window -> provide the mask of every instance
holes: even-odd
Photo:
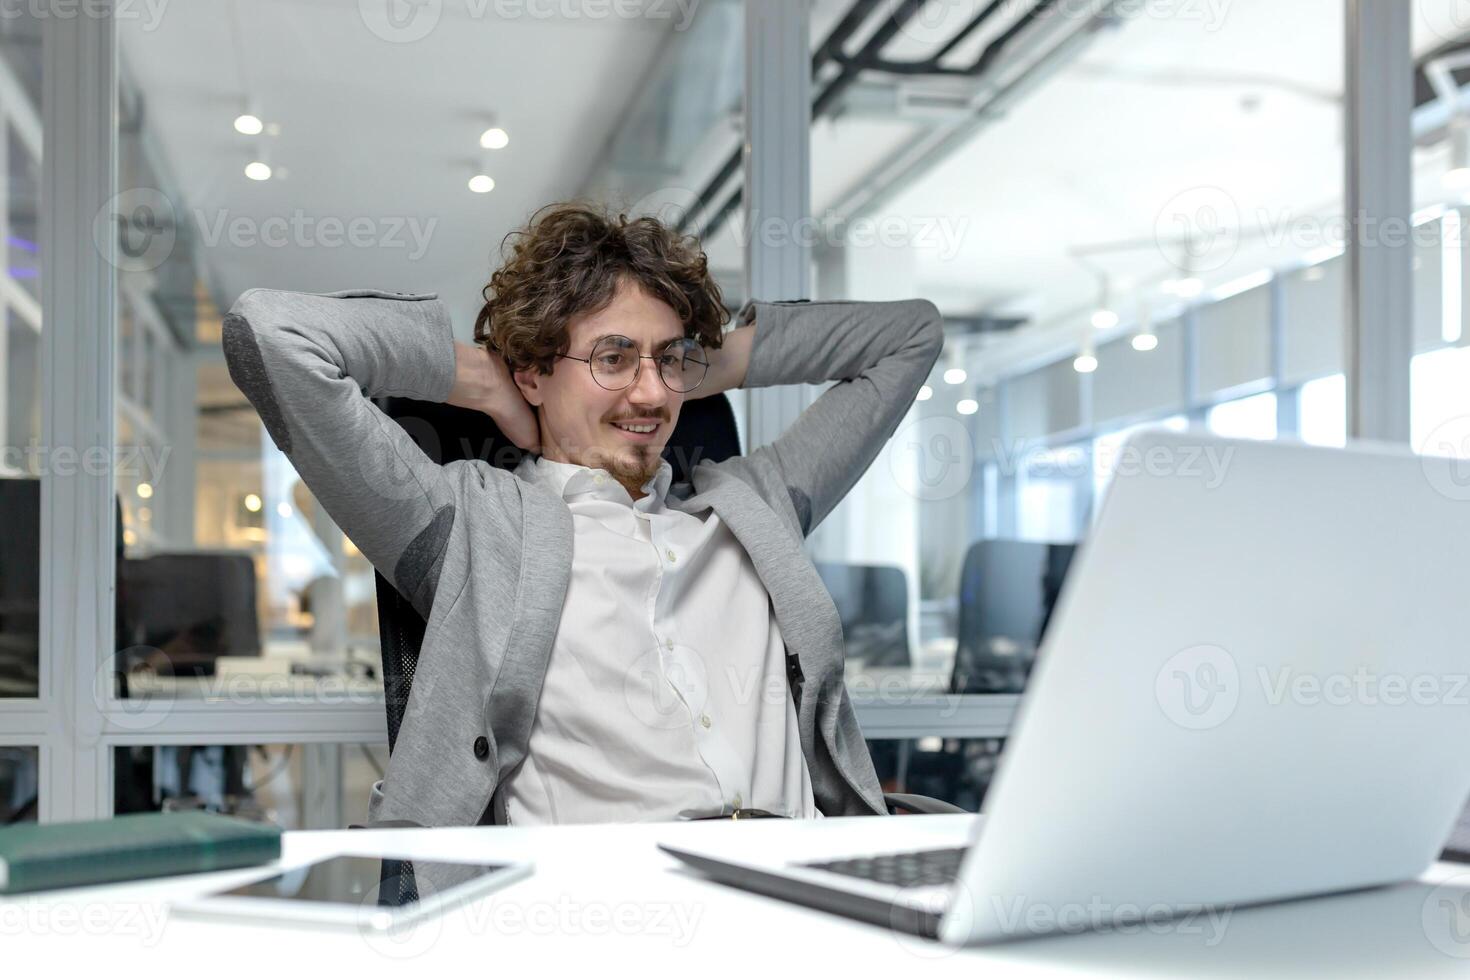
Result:
[[[1347,432],[1345,376],[1341,373],[1308,381],[1298,390],[1298,435],[1304,441],[1315,445],[1330,446],[1345,446]]]
[[[1210,409],[1207,415],[1207,425],[1210,431],[1222,437],[1270,440],[1277,438],[1277,396],[1273,391],[1218,404]]]
[[[1470,458],[1470,380],[1470,348],[1454,347],[1425,352],[1412,359],[1411,366],[1411,444],[1418,452]]]
[[[1094,438],[1092,451],[1094,504],[1092,512],[1094,519],[1099,511],[1097,504],[1101,501],[1105,489],[1115,469],[1114,463],[1118,452],[1129,435],[1146,428],[1163,427],[1176,432],[1185,431],[1188,427],[1188,418],[1182,415],[1174,415],[1156,422],[1137,424]]]
[[[1077,540],[1082,530],[1082,517],[1089,505],[1091,485],[1087,479],[1090,473],[1089,450],[1082,445],[1035,450],[1023,457],[1017,477],[1017,536],[1020,540],[1046,542],[1068,542]]]

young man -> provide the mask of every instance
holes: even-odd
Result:
[[[837,611],[800,544],[863,474],[905,413],[943,347],[941,319],[930,302],[747,302],[733,331],[700,247],[647,217],[633,221],[576,204],[548,206],[532,218],[487,286],[473,345],[456,342],[438,296],[360,289],[321,294],[250,288],[234,303],[224,322],[224,350],[232,377],[259,412],[269,433],[344,532],[428,621],[420,659],[385,778],[372,787],[369,826],[666,820],[754,809],[796,817],[886,813],[882,793],[843,682],[843,642]],[[685,401],[732,388],[837,380],[773,444],[716,464],[698,462],[690,485],[670,486],[671,465],[660,457]],[[368,399],[397,394],[484,410],[528,455],[512,473],[478,460],[437,465]]]

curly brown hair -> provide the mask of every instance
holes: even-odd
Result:
[[[686,337],[696,339],[708,349],[719,349],[729,315],[698,239],[678,233],[653,217],[627,218],[590,203],[575,201],[549,204],[539,209],[525,226],[508,234],[502,244],[502,256],[513,240],[508,256],[481,292],[485,302],[475,321],[474,340],[503,356],[513,371],[535,366],[540,374],[551,374],[557,356],[569,351],[569,321],[602,310],[613,300],[620,280],[635,281],[650,295],[666,302],[683,322]]]

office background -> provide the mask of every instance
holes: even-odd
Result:
[[[1470,199],[1470,4],[1449,0],[1388,4],[1334,0],[996,0],[637,0],[397,4],[397,0],[192,0],[151,6],[118,2],[107,18],[64,4],[17,5],[0,15],[0,165],[6,173],[0,347],[0,821],[73,819],[164,807],[205,806],[307,828],[360,822],[387,755],[372,568],[313,501],[226,373],[219,346],[221,313],[249,286],[325,291],[357,286],[440,293],[466,340],[501,238],[541,204],[581,194],[700,233],[733,310],[746,298],[932,298],[946,315],[946,350],[893,442],[808,544],[844,618],[851,687],[885,787],[980,806],[1048,612],[1129,430],[1149,423],[1340,446],[1350,434],[1407,439],[1417,448],[1470,456],[1470,379],[1461,233]],[[732,393],[746,445],[768,441],[819,389]],[[1387,208],[1407,222],[1349,223]]]

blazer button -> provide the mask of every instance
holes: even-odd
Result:
[[[476,738],[473,744],[473,750],[477,759],[483,760],[487,758],[489,753],[489,749],[488,740],[483,735]]]

